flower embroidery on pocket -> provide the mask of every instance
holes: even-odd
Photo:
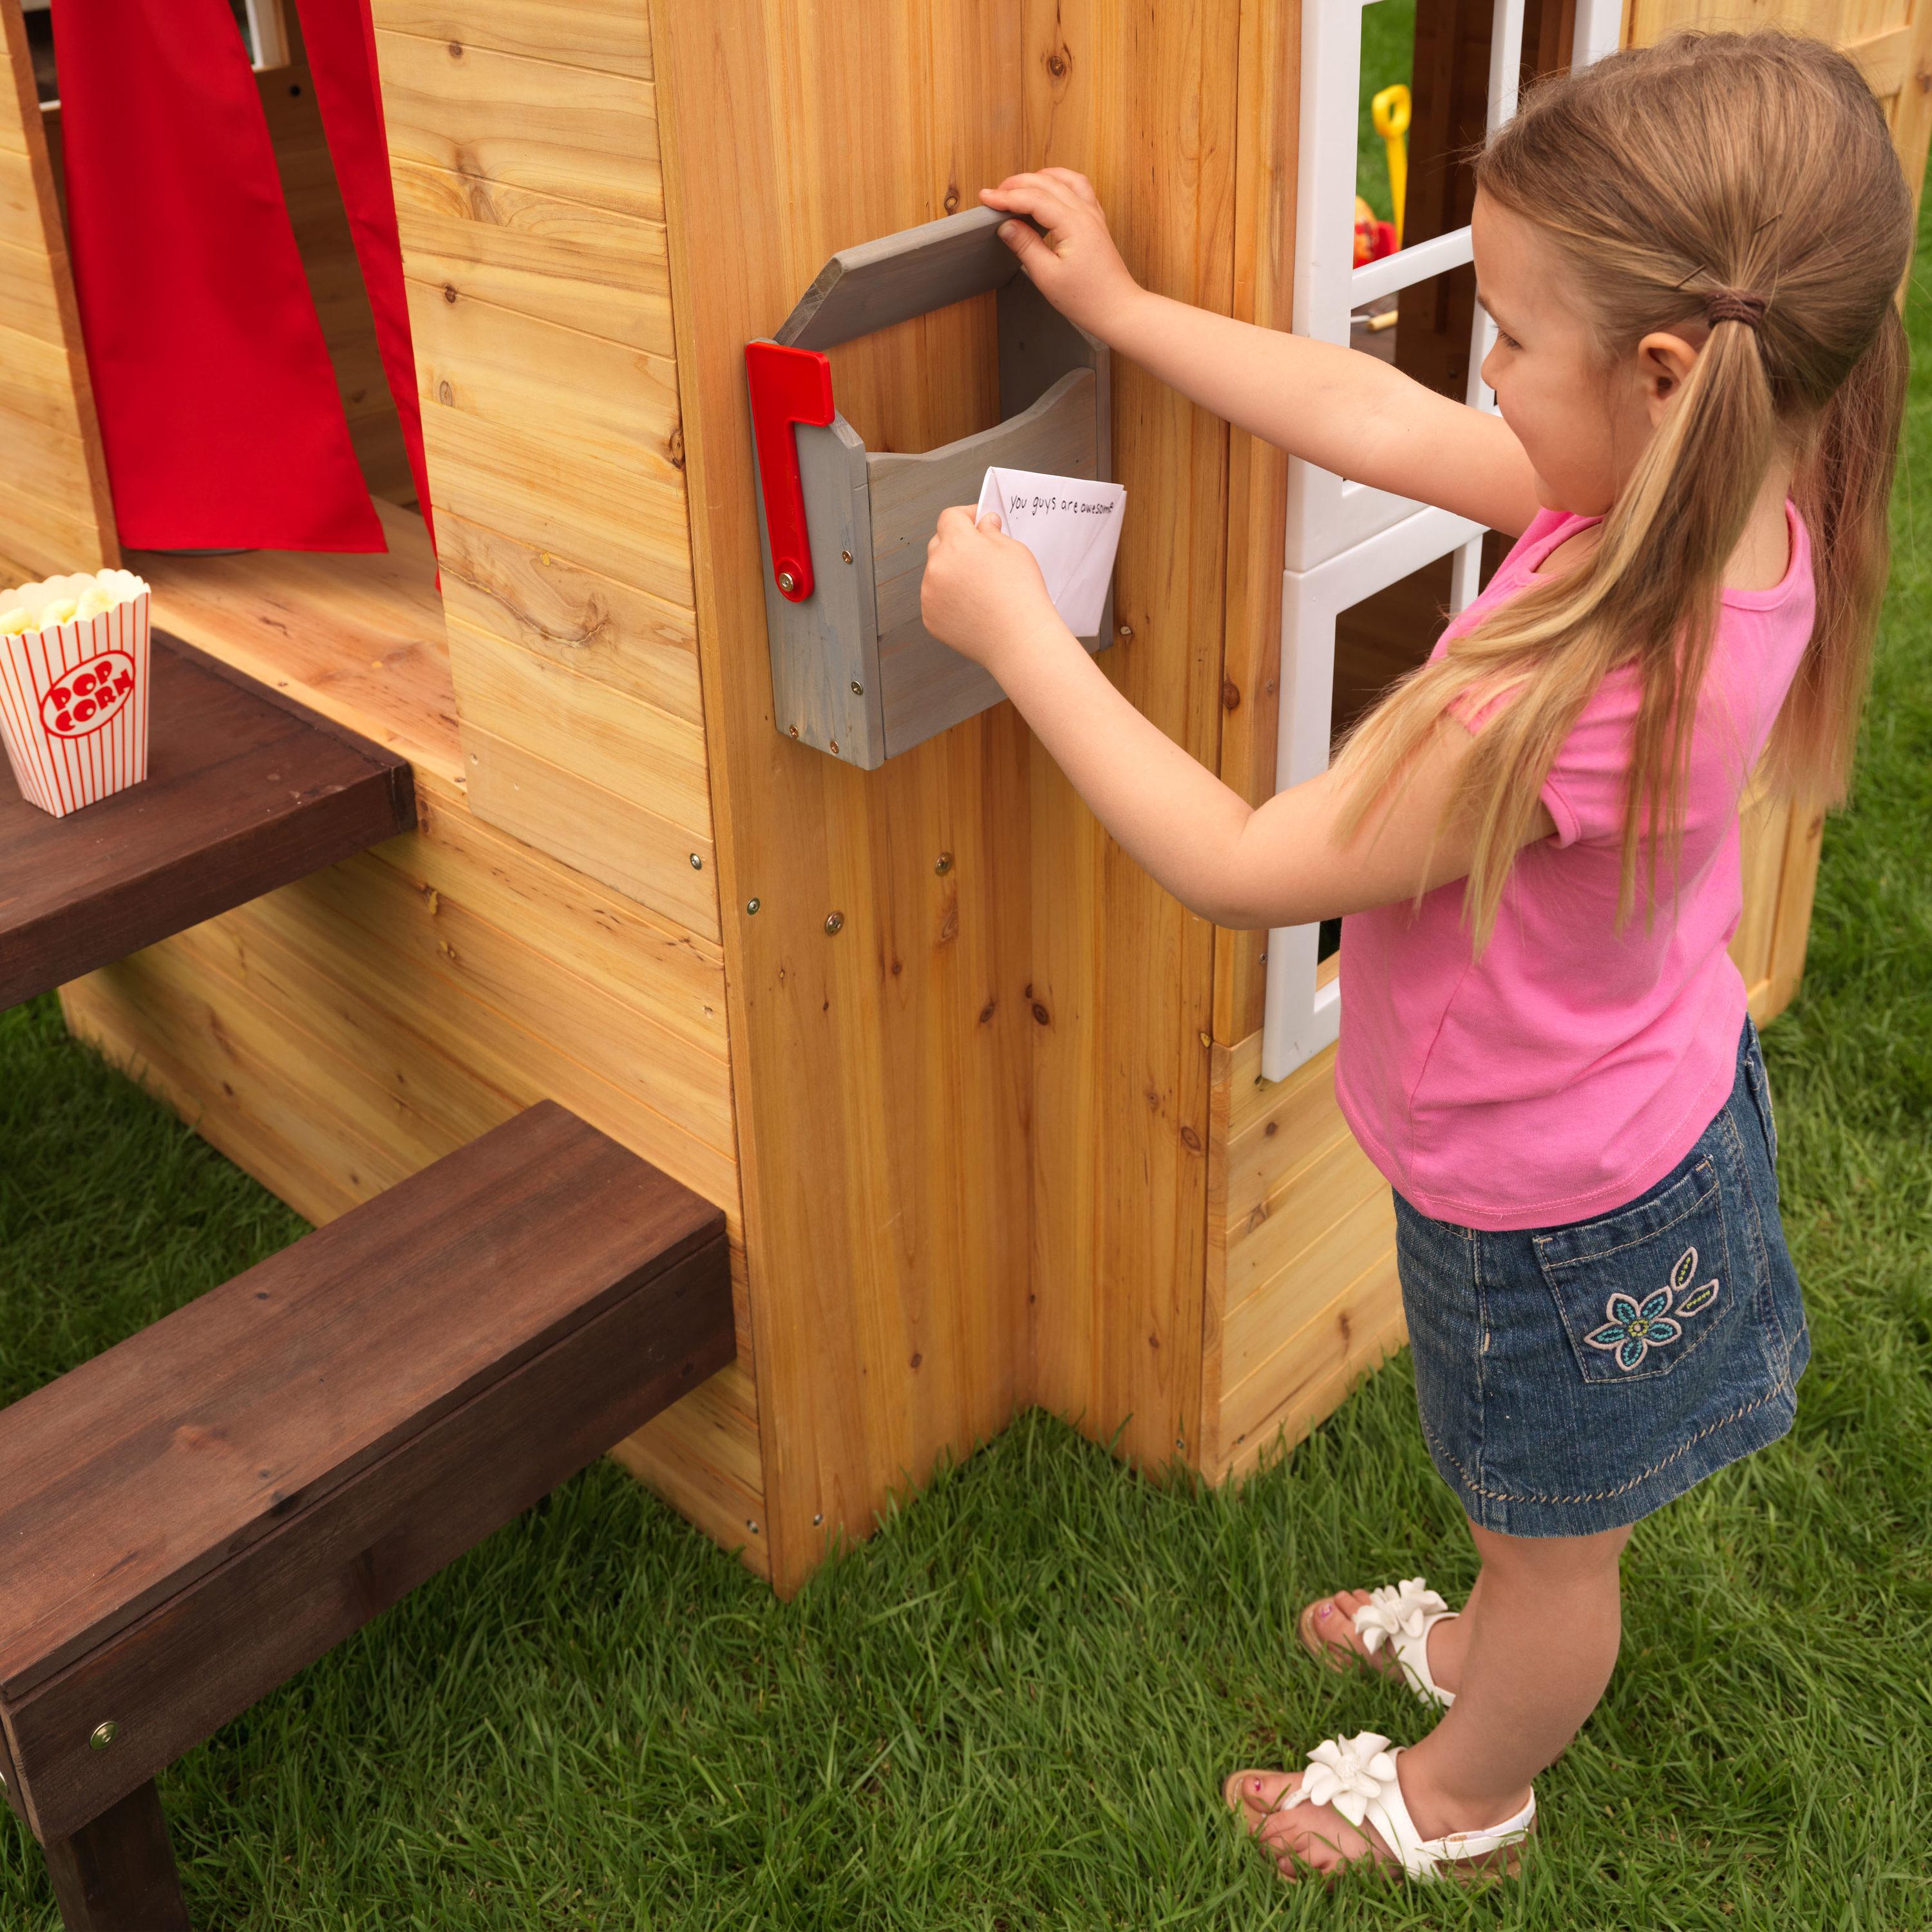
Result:
[[[1664,1346],[1682,1336],[1683,1318],[1704,1312],[1717,1300],[1720,1284],[1714,1276],[1677,1299],[1697,1270],[1697,1250],[1688,1246],[1674,1266],[1669,1282],[1640,1303],[1621,1291],[1610,1295],[1606,1304],[1606,1323],[1584,1338],[1591,1347],[1615,1352],[1619,1369],[1627,1371],[1636,1368],[1651,1348]]]

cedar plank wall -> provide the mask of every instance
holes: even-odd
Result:
[[[0,446],[7,452],[4,475],[0,475],[0,570],[10,583],[44,574],[118,564],[120,560],[62,227],[56,203],[23,21],[15,0],[0,0]]]
[[[642,1],[587,0],[533,9],[525,0],[375,0],[376,38],[470,802],[474,812],[716,942],[719,926],[665,243],[650,39]]]
[[[1036,1024],[1029,1004],[1028,740],[1009,706],[995,707],[868,774],[782,738],[774,728],[741,345],[775,328],[833,250],[950,212],[1018,158],[1022,44],[1017,9],[980,0],[858,0],[810,8],[778,0],[666,0],[652,8],[700,657],[704,671],[766,1492],[775,1582],[795,1588],[837,1532],[863,1536],[886,1495],[1005,1426],[1024,1388],[1030,1175],[1026,1126]],[[986,427],[997,415],[992,301],[982,297],[832,352],[838,404],[873,449],[923,449]]]
[[[1151,1469],[1192,1455],[1198,1441],[1214,929],[1177,902],[1119,850],[1037,746],[1031,748],[1034,939],[1028,997],[1036,1026],[1033,1084],[1034,1396]],[[1146,286],[1224,314],[1235,302],[1237,182],[1244,10],[1239,0],[1028,0],[1022,146],[1028,165],[1067,165],[1092,176],[1126,256]],[[1210,768],[1220,754],[1223,631],[1229,599],[1229,428],[1123,358],[1114,364],[1114,452],[1131,508],[1116,583],[1117,621],[1131,632],[1097,662],[1137,707]],[[1277,33],[1293,8],[1267,10]]]
[[[726,1208],[734,1237],[740,1360],[626,1444],[620,1458],[761,1572],[768,1569],[726,1026],[646,20],[640,7],[598,1],[533,10],[518,0],[376,0],[377,48],[439,545],[442,608],[466,788],[432,790],[415,851],[394,856],[402,890],[369,863],[309,882],[277,909],[285,940],[326,950],[346,977],[369,941],[404,966],[385,1000],[438,1050],[427,1082],[440,1092],[458,1062],[518,1099],[554,1096]],[[477,1002],[443,1014],[442,982],[455,975]]]
[[[1217,934],[1215,1063],[1201,1466],[1213,1474],[1240,1474],[1274,1442],[1303,1436],[1403,1334],[1393,1257],[1393,1220],[1386,1189],[1352,1142],[1333,1102],[1333,1049],[1272,1088],[1258,1077],[1263,934]],[[1909,0],[1843,0],[1840,5],[1736,8],[1637,0],[1628,39],[1644,44],[1682,26],[1744,27],[1774,21],[1830,37],[1858,58],[1889,116],[1904,166],[1917,193],[1932,132],[1932,9],[1912,10]],[[1744,914],[1732,946],[1760,1023],[1790,1003],[1801,976],[1822,825],[1779,808],[1746,817]],[[1237,626],[1231,601],[1222,773],[1231,784],[1258,800],[1272,788],[1279,608],[1258,566],[1256,593],[1246,622]],[[1260,200],[1284,173],[1292,191],[1295,79],[1288,59],[1272,66],[1286,97],[1270,116],[1258,89],[1253,137],[1244,136],[1239,193]],[[1282,265],[1276,281],[1256,274],[1250,314],[1286,324],[1292,268]],[[1259,451],[1249,466],[1257,500],[1280,490],[1281,470]],[[1280,512],[1277,493],[1264,510],[1278,586]],[[1562,46],[1561,33],[1544,37],[1549,50]]]

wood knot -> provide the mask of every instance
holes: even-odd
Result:
[[[448,43],[448,52],[452,59],[460,60],[464,58],[465,50],[461,42],[452,40]]]
[[[1180,1136],[1184,1145],[1192,1152],[1198,1154],[1202,1151],[1202,1143],[1198,1132],[1190,1125],[1184,1125],[1180,1130]]]
[[[438,382],[436,392],[438,403],[447,406],[454,406],[454,388],[446,379]]]
[[[1057,81],[1064,80],[1071,70],[1071,57],[1066,49],[1063,46],[1051,50],[1045,57],[1045,64],[1050,75]]]
[[[1031,1006],[1031,1012],[1036,1023],[1042,1026],[1050,1025],[1050,1014],[1043,1004],[1035,1000]]]
[[[1239,708],[1241,700],[1241,694],[1238,687],[1232,680],[1225,680],[1222,688],[1222,700],[1225,711],[1232,712]]]
[[[960,199],[958,188],[956,184],[950,183],[943,200],[943,206],[946,212],[950,214],[957,212]]]
[[[685,442],[680,423],[670,431],[667,446],[668,458],[674,467],[681,471],[685,468]]]
[[[443,298],[447,304],[454,305],[459,299],[458,291],[453,284],[445,284],[442,292]]]
[[[983,1024],[989,1023],[994,1017],[996,1006],[996,1000],[990,999],[980,1012],[978,1017],[980,1024]]]

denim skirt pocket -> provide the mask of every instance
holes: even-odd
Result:
[[[1707,1144],[1706,1150],[1681,1177],[1609,1217],[1566,1226],[1534,1238],[1538,1259],[1586,1383],[1619,1383],[1670,1375],[1690,1359],[1752,1297],[1755,1282],[1734,1279],[1734,1269],[1747,1258],[1730,1254],[1719,1168]]]

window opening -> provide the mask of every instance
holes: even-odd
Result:
[[[1510,115],[1524,80],[1613,49],[1621,40],[1621,0],[1304,0],[1295,241],[1294,332],[1378,356],[1434,388],[1478,407],[1494,407],[1478,371],[1493,338],[1475,299],[1468,220],[1474,195],[1469,154]],[[1499,554],[1501,545],[1473,521],[1294,460],[1290,463],[1285,543],[1277,787],[1299,784],[1327,768],[1336,727],[1373,699],[1382,668],[1407,652],[1425,656],[1446,613],[1464,608]],[[1340,983],[1322,962],[1335,950],[1336,933],[1312,925],[1270,932],[1262,1072],[1278,1080],[1337,1037]],[[1376,235],[1375,224],[1394,224],[1400,192],[1401,235]],[[1358,256],[1359,226],[1366,211],[1371,245]],[[1397,640],[1390,614],[1400,608],[1406,641]]]

